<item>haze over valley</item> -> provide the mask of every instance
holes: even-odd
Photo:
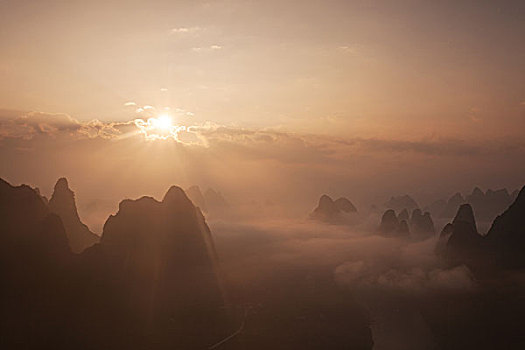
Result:
[[[244,1],[37,1],[0,1],[0,349],[261,349],[372,349],[376,350],[469,349],[524,349],[525,304],[525,59],[525,6],[523,1]]]

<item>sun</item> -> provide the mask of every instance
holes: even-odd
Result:
[[[159,130],[159,131],[168,132],[173,129],[173,123],[172,119],[169,115],[165,114],[162,114],[155,118],[151,118],[150,120],[153,127]]]
[[[186,130],[186,127],[182,125],[176,125],[172,118],[169,114],[161,114],[157,116],[147,119],[147,121],[139,118],[134,121],[135,126],[138,128],[140,133],[142,133],[147,140],[158,140],[177,139],[178,135],[181,131]]]

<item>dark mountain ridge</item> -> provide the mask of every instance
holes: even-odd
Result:
[[[54,191],[48,205],[51,212],[57,214],[61,219],[68,239],[69,245],[74,253],[78,253],[98,242],[100,237],[89,230],[89,229],[80,219],[76,206],[74,192],[70,189],[66,178],[60,178],[57,182],[54,188]]]
[[[475,211],[470,204],[464,204],[459,208],[454,220],[443,229],[440,237],[439,250],[452,260],[458,263],[464,263],[476,269],[495,268],[508,268],[512,269],[525,267],[525,258],[523,254],[525,250],[525,187],[523,187],[510,207],[494,220],[488,233],[484,237],[478,233],[475,217]],[[481,198],[483,194],[479,188],[472,192],[474,197]],[[445,245],[446,249],[440,249]]]
[[[0,293],[2,327],[0,331],[1,344],[7,348],[41,348],[44,343],[56,349],[85,348],[101,348],[160,349],[177,347],[190,348],[204,348],[228,335],[232,330],[219,279],[216,254],[210,231],[202,215],[180,188],[172,186],[160,202],[150,197],[121,201],[118,212],[106,221],[101,241],[78,254],[73,254],[69,246],[65,226],[59,216],[51,212],[45,201],[36,191],[25,185],[15,187],[0,179],[0,278],[3,287]],[[64,179],[57,184],[59,193],[68,187]]]

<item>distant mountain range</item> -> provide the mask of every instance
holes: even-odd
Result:
[[[452,218],[455,214],[460,206],[466,203],[470,204],[479,221],[490,221],[494,220],[496,216],[508,208],[511,203],[515,200],[518,194],[518,189],[509,194],[508,189],[502,189],[494,191],[489,189],[484,193],[480,188],[475,187],[470,195],[464,196],[460,193],[456,193],[447,200],[446,201],[442,199],[434,202],[427,207],[426,209],[438,218]]]
[[[381,222],[378,230],[380,234],[386,236],[411,238],[416,240],[423,239],[433,236],[435,232],[434,224],[429,212],[422,213],[420,209],[414,209],[410,217],[409,216],[407,209],[403,209],[397,216],[393,209],[387,209],[384,213],[381,219]]]
[[[185,190],[188,196],[194,204],[196,206],[202,211],[206,213],[208,212],[221,211],[229,206],[222,193],[213,189],[209,188],[205,191],[203,195],[199,186],[194,185]]]

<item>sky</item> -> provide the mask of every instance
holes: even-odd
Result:
[[[298,131],[359,136],[385,135],[394,131],[409,137],[438,135],[460,137],[516,137],[518,125],[524,127],[525,102],[524,65],[525,5],[520,1],[226,1],[5,1],[0,1],[0,43],[3,51],[0,60],[0,106],[6,109],[66,113],[80,120],[124,121],[133,118],[135,110],[123,104],[129,102],[188,111],[179,122],[211,122],[253,127],[284,126]]]
[[[525,172],[525,64],[525,2],[519,1],[149,1],[50,1],[0,0],[0,176],[16,184],[25,182],[42,188],[47,195],[58,177],[67,176],[86,206],[96,198],[134,196],[163,193],[171,184],[213,186],[231,197],[294,199],[312,207],[320,194],[345,195],[368,203],[408,192],[429,200],[478,187],[485,189],[507,187],[511,190],[522,186]],[[161,133],[149,130],[149,118],[170,117],[173,124]]]

